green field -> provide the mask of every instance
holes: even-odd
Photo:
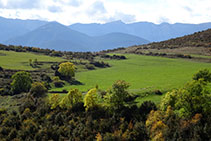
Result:
[[[11,51],[0,51],[0,66],[4,67],[2,68],[10,69],[27,70],[35,70],[29,64],[29,59],[35,60],[33,59],[38,59],[39,62],[45,61],[54,62],[64,61],[64,59],[57,57],[52,57],[44,55],[41,55],[33,53],[27,53],[19,52],[19,53]]]
[[[193,74],[199,70],[205,68],[211,69],[211,65],[209,63],[195,62],[190,60],[184,59],[173,59],[160,57],[148,56],[137,55],[131,54],[123,54],[129,59],[123,60],[113,60],[105,59],[101,61],[107,62],[112,66],[109,68],[98,69],[90,71],[83,69],[79,69],[76,73],[76,79],[85,85],[72,85],[67,84],[62,88],[54,88],[51,90],[59,90],[59,91],[64,89],[68,90],[72,88],[77,88],[84,92],[98,85],[100,89],[106,90],[109,89],[116,80],[124,80],[130,83],[130,92],[141,95],[143,93],[148,92],[159,89],[163,92],[176,88],[182,87],[187,81],[191,80]],[[31,53],[20,53],[9,51],[0,51],[0,65],[4,68],[10,69],[31,70],[35,69],[29,66],[29,59],[38,59],[38,61],[51,62],[55,62],[64,61],[64,59],[56,57],[53,57]],[[161,96],[155,95],[149,95],[147,96],[138,98],[137,101],[140,103],[146,100],[151,100],[155,102],[155,103],[159,103]],[[48,66],[42,66],[43,68]]]
[[[78,88],[82,91],[86,91],[91,88],[95,87],[97,85],[102,89],[107,89],[117,80],[124,80],[130,83],[130,91],[135,92],[152,90],[159,89],[164,91],[179,87],[184,85],[187,81],[191,80],[193,74],[199,70],[205,68],[211,69],[211,65],[208,63],[194,62],[189,60],[179,59],[174,59],[159,57],[147,56],[135,55],[129,54],[131,55],[126,55],[128,59],[126,60],[103,60],[109,63],[112,67],[104,69],[100,69],[89,71],[80,72],[76,73],[76,79],[85,84],[84,85],[72,86],[68,86],[61,88],[57,88],[53,90],[60,90],[65,89],[69,90],[71,88]]]

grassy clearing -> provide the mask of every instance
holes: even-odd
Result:
[[[180,87],[186,83],[187,81],[191,80],[193,74],[197,72],[200,69],[207,68],[211,69],[211,65],[207,63],[203,63],[190,61],[181,59],[174,59],[158,57],[150,56],[143,56],[139,55],[127,54],[127,60],[110,60],[104,61],[109,63],[113,67],[104,69],[100,69],[89,71],[80,72],[76,73],[76,79],[84,83],[84,85],[72,86],[68,85],[63,88],[57,88],[53,90],[60,90],[65,89],[69,90],[71,88],[77,88],[82,91],[86,91],[91,88],[95,87],[97,85],[102,89],[108,89],[115,81],[120,79],[128,82],[131,84],[130,91],[143,91],[143,87],[149,90],[161,89],[160,90],[164,91]]]
[[[44,55],[41,55],[33,53],[25,53],[21,52],[19,53],[11,51],[0,51],[0,66],[4,67],[2,68],[10,69],[27,70],[33,70],[37,68],[32,68],[29,64],[29,59],[35,60],[33,59],[38,59],[39,62],[45,61],[46,62],[55,62],[64,61],[64,59],[57,57],[52,57]],[[43,65],[42,68],[46,68],[47,66],[48,65]]]

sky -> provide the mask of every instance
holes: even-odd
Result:
[[[0,16],[8,18],[27,19],[32,19],[50,21],[56,21],[66,25],[77,23],[105,23],[120,20],[126,23],[140,22],[144,21],[151,22],[158,24],[165,22],[172,23],[195,23],[195,24],[207,22],[211,22],[211,0],[0,0]]]

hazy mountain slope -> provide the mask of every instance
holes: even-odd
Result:
[[[2,42],[11,38],[22,35],[39,27],[47,23],[47,22],[36,20],[25,20],[13,19],[9,19],[1,17],[0,18],[0,42]]]
[[[104,49],[111,49],[119,47],[126,47],[136,45],[140,45],[149,43],[150,42],[142,38],[135,36],[123,33],[110,33],[102,36],[94,37],[93,37],[97,44],[98,48],[96,48],[96,50],[102,49],[106,50]]]
[[[54,22],[47,24],[24,35],[19,37],[13,38],[5,42],[7,44],[17,45],[28,46],[32,46],[51,49],[67,51],[96,51],[108,49],[111,49],[119,47],[127,47],[133,45],[139,45],[147,43],[149,43],[150,42],[146,40],[132,35],[120,33],[113,33],[97,37],[91,37],[85,34],[72,30],[65,26],[55,22]]]
[[[55,22],[54,22],[47,24],[22,36],[11,39],[5,42],[8,44],[18,45],[33,46],[45,48],[47,48],[59,50],[63,50],[80,51],[83,47],[83,50],[87,50],[88,49],[86,45],[91,43],[90,42],[91,38],[88,36],[82,33],[72,30],[65,26]]]
[[[193,24],[185,24],[179,23],[173,24],[165,23],[159,24],[155,24],[148,22],[140,22],[128,24],[126,24],[120,21],[115,21],[117,22],[113,22],[104,24],[75,24],[68,26],[72,29],[86,34],[92,36],[98,36],[114,32],[118,32],[125,33],[141,37],[150,41],[160,41],[167,40],[173,38],[180,37],[186,35],[191,34],[198,31],[205,30],[209,28],[211,28],[211,23]]]

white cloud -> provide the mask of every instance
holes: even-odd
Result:
[[[41,3],[40,2],[42,1],[38,0],[0,0],[0,8],[13,9],[26,9],[37,8],[39,7]]]
[[[138,21],[147,21],[156,23],[167,22],[174,23],[178,22],[189,23],[194,23],[211,22],[211,7],[210,0],[175,0],[177,1],[169,0],[0,0],[0,16],[10,18],[33,19],[46,19],[52,21],[57,21],[67,25],[78,22],[85,23],[90,23],[95,22],[102,23],[115,20],[121,20],[127,23]]]

